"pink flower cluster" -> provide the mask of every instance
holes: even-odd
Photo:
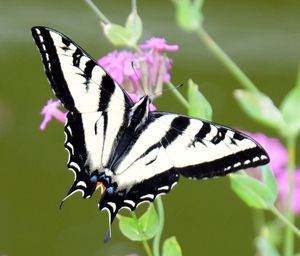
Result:
[[[251,137],[257,141],[265,148],[268,153],[270,157],[270,167],[274,174],[278,184],[278,204],[280,208],[286,208],[286,206],[289,190],[288,172],[287,168],[288,158],[288,154],[286,149],[279,140],[275,138],[271,138],[261,133],[252,134],[248,133]],[[300,214],[300,169],[296,169],[294,175],[294,190],[292,200],[292,204],[293,210],[296,214]]]
[[[139,52],[124,51],[114,51],[103,57],[98,60],[98,64],[104,68],[112,77],[116,82],[124,87],[127,92],[134,94],[140,98],[141,95],[149,94],[152,98],[161,94],[162,92],[162,87],[163,83],[170,81],[170,71],[173,60],[164,55],[166,51],[178,51],[178,45],[171,45],[167,44],[166,40],[162,38],[151,38],[143,44],[139,45]]]

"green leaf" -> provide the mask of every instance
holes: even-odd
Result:
[[[260,181],[247,175],[235,174],[230,175],[231,182],[231,186],[233,190],[248,206],[253,207],[259,209],[267,209],[274,204],[276,197],[275,198],[271,190],[267,185]]]
[[[118,214],[119,223],[119,227],[124,236],[128,238],[133,241],[139,241],[148,240],[154,237],[155,233],[156,234],[159,222],[158,221],[158,217],[154,207],[153,204],[150,204],[147,210],[139,219],[134,216],[135,217],[127,217],[119,215]]]
[[[190,78],[188,81],[188,93],[187,91],[188,97],[189,106],[188,113],[189,115],[194,117],[203,118],[207,120],[212,120],[212,109],[210,104],[204,96],[198,89],[198,85],[194,83]]]
[[[268,188],[272,194],[273,197],[271,201],[275,202],[277,198],[278,192],[278,188],[276,179],[273,173],[269,167],[268,165],[264,165],[266,166],[262,166],[261,169],[262,173],[263,181]]]
[[[182,256],[182,252],[180,246],[177,241],[175,237],[171,237],[167,239],[166,239],[163,244],[163,256]]]
[[[116,46],[120,46],[129,45],[131,44],[132,37],[131,32],[126,29],[125,27],[115,24],[103,24],[102,22],[103,29],[106,36],[111,42],[113,44]]]
[[[300,67],[299,65],[298,77],[296,85],[286,96],[283,101],[280,107],[281,112],[285,121],[288,125],[289,129],[288,133],[293,133],[294,137],[295,136],[299,133],[300,129]],[[289,135],[291,134],[286,134]]]
[[[138,222],[138,220],[132,217],[126,217],[119,214],[118,216],[119,222],[119,227],[123,235],[127,237],[129,239],[133,241],[139,241],[143,240],[139,231]]]
[[[243,109],[249,116],[263,124],[281,131],[284,130],[286,126],[280,111],[279,110],[268,96],[260,92],[255,92],[247,90],[236,90],[234,95],[237,100]]]
[[[141,18],[139,16],[135,10],[133,10],[128,17],[126,21],[125,28],[131,33],[131,37],[130,44],[133,46],[137,44],[137,42],[141,36],[142,34],[142,27],[143,27]]]
[[[199,29],[202,25],[203,20],[203,16],[201,8],[203,3],[203,0],[196,0],[192,2],[191,0],[173,0],[176,10],[176,19],[177,23],[183,30],[188,31],[193,31]]]
[[[139,221],[139,225],[140,229],[143,234],[145,238],[145,239],[149,239],[153,238],[157,231],[159,223],[159,219],[156,211],[153,204],[151,203],[148,208],[146,212],[140,217]]]

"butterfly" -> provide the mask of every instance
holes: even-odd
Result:
[[[137,103],[133,103],[123,88],[112,79],[109,74],[90,57],[85,51],[69,38],[56,30],[50,28],[38,26],[32,28],[32,35],[41,55],[47,77],[54,93],[68,111],[66,123],[64,129],[66,139],[64,145],[69,154],[67,167],[73,171],[75,175],[74,182],[63,201],[76,192],[81,191],[83,198],[90,198],[97,189],[101,187],[102,195],[98,206],[100,210],[106,210],[109,214],[109,228],[107,239],[111,236],[111,224],[121,208],[127,208],[133,212],[141,202],[153,202],[157,196],[168,193],[177,183],[181,176],[191,179],[201,179],[222,176],[238,170],[269,163],[269,158],[265,150],[251,138],[237,130],[204,120],[167,112],[149,111],[151,100],[149,96],[142,97]]]

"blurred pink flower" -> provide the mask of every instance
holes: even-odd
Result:
[[[261,144],[267,152],[270,158],[270,162],[269,164],[272,171],[277,181],[278,187],[278,199],[277,203],[281,209],[285,209],[288,197],[289,187],[287,166],[288,162],[288,153],[286,149],[279,139],[275,138],[271,138],[261,133],[252,134],[248,132],[244,132],[252,138]],[[293,211],[298,214],[300,213],[300,169],[296,169],[294,175],[294,190],[292,198],[292,203]],[[253,175],[258,178],[257,175],[257,167]],[[251,171],[247,173],[252,176]]]
[[[268,137],[262,133],[260,133],[252,134],[248,132],[244,132],[247,134],[252,138],[261,144],[265,150],[266,150],[269,155],[270,159],[270,163],[269,164],[272,170],[275,175],[282,173],[285,169],[287,164],[288,159],[288,155],[287,151],[284,146],[280,141],[279,139],[275,138]]]
[[[47,103],[42,109],[41,113],[44,117],[42,122],[40,125],[40,129],[43,130],[45,129],[47,125],[53,118],[57,120],[62,123],[65,123],[66,121],[66,114],[68,113],[65,113],[58,108],[62,105],[61,104],[59,100],[55,100],[49,99]]]

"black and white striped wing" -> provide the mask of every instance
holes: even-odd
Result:
[[[113,218],[120,208],[125,207],[134,210],[138,204],[144,201],[153,201],[160,194],[168,193],[177,182],[180,175],[194,179],[201,179],[224,175],[242,169],[265,164],[269,162],[269,157],[263,148],[256,142],[252,139],[238,131],[213,123],[207,121],[169,113],[153,112],[150,116],[148,125],[141,134],[134,138],[130,147],[116,171],[115,180],[119,187],[118,192],[113,195],[104,194],[99,206],[101,210],[104,209],[109,211],[111,217]]]
[[[91,172],[95,170],[101,170],[103,166],[107,163],[112,152],[128,121],[128,115],[132,102],[121,88],[88,54],[69,38],[59,32],[49,28],[43,27],[32,27],[32,34],[36,44],[41,54],[46,74],[49,81],[56,95],[60,100],[66,109],[70,111],[67,116],[67,122],[65,126],[65,132],[66,136],[65,147],[69,153],[68,167],[75,173],[75,181],[68,194],[69,196],[76,191],[81,191],[84,197],[89,197],[93,192],[95,188],[95,184],[90,181]]]

